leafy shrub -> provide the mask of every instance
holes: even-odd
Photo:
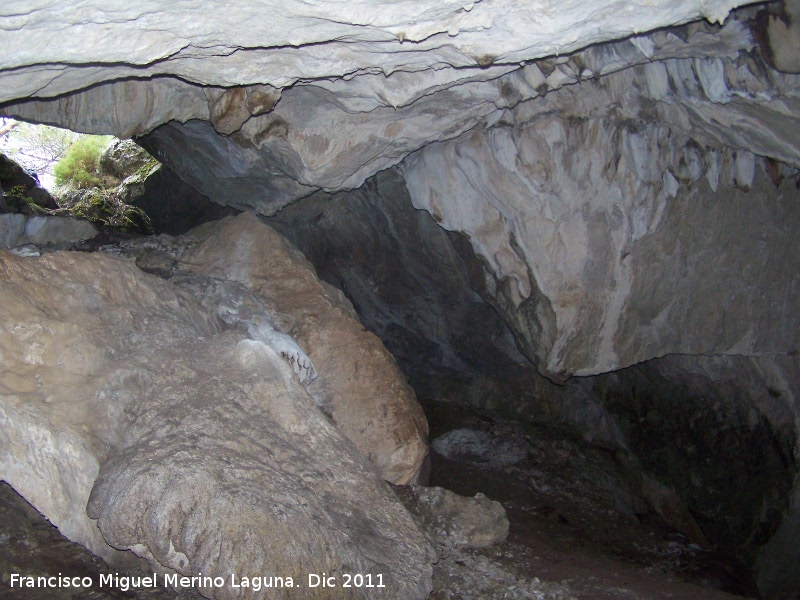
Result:
[[[88,189],[94,187],[102,187],[104,183],[100,167],[100,159],[103,151],[108,144],[111,137],[107,136],[87,136],[82,137],[72,145],[64,156],[56,165],[54,169],[55,180],[57,185],[78,189]]]

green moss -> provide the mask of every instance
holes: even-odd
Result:
[[[143,181],[152,174],[153,171],[161,165],[156,159],[151,159],[139,168],[134,174],[137,178]]]
[[[144,211],[137,207],[125,203],[112,191],[95,188],[80,193],[73,202],[66,205],[62,210],[66,212],[71,216],[88,220],[99,225],[110,227],[124,231],[136,231],[148,233],[152,233],[152,226],[149,218]]]
[[[26,188],[20,184],[12,187],[10,191],[6,192],[5,197],[6,203],[10,209],[20,212],[24,212],[26,207],[34,214],[48,214],[51,212],[37,205],[31,197],[26,194]]]

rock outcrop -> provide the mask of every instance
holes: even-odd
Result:
[[[538,374],[507,341],[512,335],[490,305],[495,299],[483,264],[471,255],[471,246],[461,235],[442,231],[427,212],[411,208],[403,180],[397,173],[383,172],[357,191],[313,196],[291,205],[269,220],[311,259],[321,276],[347,292],[366,326],[377,333],[399,358],[404,371],[430,407],[434,398],[453,412],[471,406],[502,419],[503,415],[558,431],[564,431],[615,459],[619,479],[591,492],[626,514],[653,512],[700,547],[717,546],[755,569],[761,590],[787,590],[798,585],[789,566],[796,555],[790,542],[797,521],[793,486],[798,470],[797,357],[792,355],[695,357],[672,355],[603,375],[573,378],[558,386]],[[521,436],[457,428],[433,438],[432,447],[439,455],[494,470],[513,468],[531,454],[531,447]],[[749,208],[775,210],[775,184],[766,184],[767,199]],[[430,420],[435,423],[448,420],[431,407]],[[685,215],[695,215],[691,203],[683,203]],[[700,255],[715,261],[713,247]],[[753,195],[737,190],[742,203]],[[716,212],[710,219],[725,220],[728,216]],[[791,321],[791,312],[774,316]],[[732,253],[734,239],[724,246]]]
[[[181,234],[202,223],[236,214],[235,210],[223,207],[212,202],[183,181],[168,167],[160,163],[132,139],[113,141],[102,155],[100,163],[102,171],[120,181],[116,194],[121,201],[144,211],[149,219],[149,225],[153,233]]]
[[[91,223],[85,220],[61,216],[35,216],[27,217],[21,214],[2,214],[0,218],[0,246],[8,249],[31,244],[39,246],[47,245],[56,246],[63,246],[95,237],[98,232],[96,227]]]
[[[226,586],[199,589],[210,598],[236,598],[240,590],[229,587],[230,574],[290,576],[303,585],[309,571],[381,573],[394,598],[425,598],[430,588],[429,549],[410,517],[349,442],[329,423],[297,380],[288,363],[271,348],[236,331],[222,331],[221,322],[186,293],[128,263],[97,254],[59,253],[24,259],[2,251],[0,298],[4,308],[0,343],[3,426],[0,475],[66,534],[114,563],[126,548],[145,558],[159,571],[220,576],[227,579]],[[326,593],[305,588],[303,597],[328,597]],[[369,591],[356,590],[341,597],[368,598]]]
[[[38,209],[53,209],[58,208],[56,201],[47,190],[42,187],[37,178],[28,173],[18,164],[0,152],[0,213],[20,213],[28,215],[38,214]]]
[[[38,62],[59,52],[50,35],[45,53],[15,52],[0,67],[8,113],[43,122],[58,122],[75,130],[112,132],[122,138],[153,132],[147,147],[196,189],[218,203],[268,214],[316,189],[337,190],[357,187],[372,175],[431,142],[453,138],[476,126],[492,126],[520,101],[545,96],[549,91],[606,75],[633,65],[690,57],[702,60],[721,55],[735,57],[755,44],[740,20],[732,20],[722,29],[694,24],[669,33],[641,34],[664,25],[681,25],[703,16],[719,22],[740,2],[667,3],[618,11],[613,3],[602,2],[589,8],[566,1],[557,7],[534,5],[514,8],[499,0],[491,3],[456,3],[432,7],[424,2],[407,3],[403,9],[370,8],[368,2],[343,8],[322,3],[312,9],[289,2],[278,13],[257,5],[239,5],[236,11],[260,26],[245,31],[226,17],[220,20],[213,5],[137,14],[126,9],[111,14],[97,8],[95,25],[74,23],[71,11],[46,8],[8,18],[4,27],[10,48],[16,35],[29,35],[55,18],[63,30],[76,29],[69,35],[97,36],[93,44],[79,50],[72,45],[62,51],[58,76]],[[145,45],[131,44],[129,58],[109,63],[110,57],[122,55],[130,42],[115,44],[112,53],[101,50],[112,39],[138,40]],[[193,36],[177,25],[182,18],[191,18]],[[607,40],[624,40],[584,51],[579,49]],[[713,83],[717,67],[712,61],[705,69]],[[114,106],[118,109],[97,114],[94,106]],[[71,60],[94,67],[72,67]]]
[[[393,169],[378,174],[358,190],[328,194],[320,192],[290,205],[269,219],[269,223],[303,252],[323,280],[342,290],[353,304],[363,324],[382,339],[421,398],[448,397],[465,404],[495,408],[514,401],[507,392],[509,384],[518,384],[512,396],[531,394],[533,385],[524,370],[530,365],[517,349],[510,331],[494,308],[476,293],[484,280],[483,268],[466,239],[439,227],[428,212],[413,209],[402,177]]]

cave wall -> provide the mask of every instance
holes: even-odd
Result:
[[[702,93],[703,73],[694,61],[672,61],[663,73],[665,89],[682,89],[688,100],[672,91],[670,103],[652,101],[649,68],[636,68],[549,94],[546,99],[522,103],[494,128],[474,130],[453,141],[430,145],[404,161],[402,168],[414,205],[427,210],[447,229],[465,232],[498,281],[504,281],[505,315],[522,338],[524,351],[548,375],[560,377],[598,373],[669,353],[720,353],[749,355],[796,350],[798,340],[793,329],[797,280],[791,267],[800,256],[796,242],[798,171],[753,154],[759,144],[743,132],[727,136],[730,143],[739,135],[738,147],[720,146],[714,130],[677,122],[681,104]],[[730,99],[709,119],[742,122],[740,108]],[[736,90],[745,107],[756,92]],[[757,113],[760,120],[771,118],[766,109]],[[718,110],[707,101],[699,110]],[[741,70],[757,69],[746,61]]]
[[[776,48],[797,34],[791,4],[738,9],[721,26],[698,21],[682,25],[687,5],[664,4],[647,19],[669,17],[674,27],[645,34],[634,5],[625,20],[602,5],[592,8],[596,34],[581,28],[589,22],[566,3],[555,14],[549,44],[541,45],[536,19],[511,19],[498,3],[420,9],[431,35],[417,41],[383,10],[356,34],[346,24],[326,22],[328,5],[317,5],[318,17],[292,48],[250,48],[251,37],[221,20],[217,43],[208,46],[206,12],[199,11],[194,38],[166,56],[135,59],[107,70],[70,65],[82,51],[91,57],[97,49],[69,50],[60,76],[28,97],[8,95],[2,111],[31,120],[61,123],[80,130],[138,134],[144,146],[199,191],[219,204],[269,215],[317,190],[334,191],[357,187],[377,171],[398,164],[414,201],[446,229],[463,233],[490,270],[495,301],[528,359],[552,380],[603,372],[669,353],[716,353],[758,355],[795,350],[798,339],[793,324],[797,282],[791,270],[799,254],[791,232],[799,219],[793,203],[800,164],[800,78]],[[136,26],[139,37],[177,45],[174,28],[154,28],[182,14],[179,10],[143,15],[97,13],[96,18],[117,34]],[[9,83],[53,74],[30,52],[15,56],[14,67],[0,72]],[[9,29],[29,28],[32,36],[57,13],[49,8],[8,18]],[[288,7],[275,22],[305,23],[308,15]],[[579,48],[614,36],[623,20],[636,36]],[[482,22],[490,14],[492,25],[482,34],[464,24]],[[572,41],[551,52],[569,22]],[[723,8],[705,4],[705,14],[718,18]],[[344,37],[322,41],[334,29]],[[271,32],[276,44],[286,32]],[[508,33],[526,34],[511,42]],[[255,64],[264,68],[256,81]]]
[[[396,358],[419,395],[426,398],[445,397],[479,407],[498,409],[519,404],[500,392],[506,387],[499,382],[518,381],[517,393],[524,391],[530,364],[518,351],[511,332],[495,309],[471,288],[479,285],[485,276],[483,267],[466,240],[439,227],[427,212],[413,209],[402,178],[395,170],[387,170],[370,179],[358,190],[333,194],[320,192],[284,208],[269,219],[270,224],[288,238],[314,265],[320,277],[344,292],[352,302],[365,326],[378,335]]]
[[[757,357],[668,355],[609,373],[570,379],[560,386],[540,375],[515,347],[510,326],[501,318],[502,306],[486,286],[490,270],[461,235],[443,231],[428,212],[413,208],[404,180],[396,170],[379,173],[357,191],[313,195],[287,207],[269,220],[310,259],[321,277],[348,294],[366,327],[378,334],[395,356],[424,404],[433,400],[560,430],[565,435],[610,452],[638,500],[697,543],[735,557],[757,573],[758,585],[767,598],[785,597],[800,585],[793,568],[798,554],[792,540],[797,524],[800,411],[800,359],[788,353]]]

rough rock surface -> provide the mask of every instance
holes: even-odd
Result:
[[[172,235],[179,235],[202,223],[237,214],[234,209],[224,207],[214,203],[184,182],[166,165],[158,164],[143,172],[137,173],[125,178],[118,191],[119,198],[126,203],[142,209],[148,216],[154,233],[166,233]]]
[[[14,213],[33,214],[36,206],[47,209],[54,209],[59,207],[49,192],[40,186],[39,181],[28,173],[19,165],[0,152],[0,213],[10,212]],[[26,203],[25,198],[30,200]]]
[[[308,386],[308,390],[341,431],[375,466],[385,479],[398,484],[414,482],[418,479],[427,450],[427,423],[413,392],[379,339],[360,325],[350,304],[339,291],[320,281],[304,257],[275,231],[252,214],[245,213],[237,217],[203,225],[187,234],[198,243],[182,255],[177,266],[197,274],[236,281],[274,304],[276,310],[294,319],[293,336],[311,359],[318,373],[316,380]]]
[[[164,233],[177,236],[202,223],[237,214],[233,209],[226,208],[212,202],[183,181],[167,166],[160,163],[136,142],[130,139],[117,140],[110,143],[99,160],[102,173],[120,181],[115,195],[123,202],[143,210],[150,219],[146,230],[157,234]]]
[[[28,244],[41,245],[49,245],[68,244],[93,238],[98,232],[96,227],[90,222],[74,218],[58,216],[34,216],[30,217],[20,214],[2,214],[0,218],[0,245],[8,249]]]
[[[328,4],[282,6],[278,15],[258,16],[263,7],[239,5],[237,13],[260,26],[245,33],[226,18],[219,21],[212,5],[190,11],[196,40],[184,38],[186,28],[174,29],[184,9],[137,14],[97,11],[98,27],[71,23],[70,12],[47,9],[9,18],[7,37],[45,26],[57,13],[73,36],[98,36],[87,53],[99,52],[113,33],[148,44],[147,50],[134,44],[127,62],[104,64],[108,57],[81,57],[95,66],[76,69],[68,64],[84,52],[72,45],[59,51],[50,39],[49,52],[61,54],[57,78],[51,66],[37,65],[34,51],[4,74],[8,100],[22,101],[4,109],[23,118],[65,125],[83,131],[103,131],[126,137],[156,130],[148,146],[186,181],[216,202],[268,214],[319,187],[330,190],[357,187],[367,178],[434,140],[450,139],[475,126],[493,124],[520,101],[545,95],[548,91],[640,64],[671,58],[733,56],[754,46],[746,27],[735,20],[722,29],[692,25],[673,32],[628,36],[666,25],[684,24],[701,12],[717,21],[739,2],[691,3],[630,6],[620,12],[613,3],[602,2],[588,9],[570,2],[554,7],[535,4],[512,8],[504,1],[435,5],[415,1],[374,11],[367,2],[336,8],[336,21],[331,23]],[[569,57],[570,52],[611,38],[624,40]],[[159,42],[178,46],[167,56],[157,49]],[[93,106],[126,107],[98,115]],[[191,47],[207,34],[214,38],[201,40],[202,52]],[[289,47],[280,43],[292,31]],[[124,33],[129,26],[136,32],[132,37]],[[124,52],[116,43],[113,55]]]
[[[788,541],[796,530],[798,521],[798,482],[800,415],[800,363],[796,356],[708,357],[670,356],[586,381],[618,423],[648,472],[676,490],[706,534],[719,547],[736,554],[747,564],[755,564],[759,589],[766,598],[787,598],[800,587],[796,569],[797,547]]]
[[[776,354],[757,358],[669,356],[609,374],[571,379],[559,387],[518,362],[519,354],[502,341],[511,335],[487,303],[494,300],[486,288],[484,271],[461,236],[438,229],[428,213],[412,209],[401,177],[383,172],[357,191],[312,196],[286,208],[270,220],[304,252],[324,278],[347,292],[366,326],[380,335],[393,351],[420,395],[431,423],[440,424],[431,446],[437,454],[488,469],[524,473],[536,490],[546,489],[540,472],[563,468],[545,458],[526,468],[526,458],[540,455],[540,442],[494,424],[488,431],[472,425],[441,428],[453,411],[470,406],[496,417],[512,417],[551,431],[566,432],[598,453],[616,457],[613,478],[593,474],[590,491],[571,481],[582,477],[569,473],[562,487],[576,485],[575,496],[595,498],[626,515],[651,511],[697,546],[722,548],[756,570],[763,590],[797,588],[789,565],[795,555],[790,540],[797,521],[792,480],[797,473],[796,357]],[[576,455],[559,448],[551,451],[571,465]]]
[[[2,251],[0,299],[4,307],[0,343],[3,421],[0,475],[69,536],[112,561],[120,559],[119,549],[131,549],[159,570],[220,576],[278,574],[302,581],[308,572],[383,572],[393,598],[424,598],[430,590],[429,548],[409,516],[358,453],[325,418],[296,379],[288,364],[270,347],[234,331],[221,332],[221,323],[188,295],[128,263],[100,255],[60,252],[26,260]],[[227,587],[199,590],[211,598],[238,598],[238,590]],[[326,593],[305,589],[304,597],[327,597]],[[363,589],[345,597],[370,598]]]
[[[0,68],[7,70],[0,102],[28,96],[50,97],[113,79],[167,77],[229,88],[257,83],[283,88],[303,79],[372,74],[378,66],[386,75],[395,71],[431,71],[442,66],[473,67],[495,63],[510,64],[557,53],[565,54],[587,45],[704,17],[721,22],[739,2],[730,0],[632,5],[624,12],[611,0],[599,1],[588,10],[584,4],[563,1],[556,9],[540,1],[522,10],[506,0],[474,4],[452,1],[438,5],[418,0],[385,6],[365,0],[347,5],[324,1],[311,7],[294,1],[276,8],[251,2],[230,12],[219,2],[162,7],[145,12],[124,3],[93,8],[89,14],[67,3],[15,2],[2,13],[4,53]],[[256,114],[274,103],[274,94],[266,87],[249,105]],[[92,44],[76,43],[75,38],[94,40]],[[448,72],[450,79],[462,77]],[[192,22],[190,31],[183,25]]]
[[[637,87],[645,84],[646,71],[629,70],[583,85],[594,89],[590,95],[570,87],[554,92],[544,100],[520,104],[506,124],[470,132],[454,141],[431,145],[406,160],[402,168],[414,206],[427,209],[444,228],[467,233],[476,252],[487,266],[499,308],[516,333],[524,353],[552,378],[599,373],[669,353],[763,354],[795,351],[799,343],[793,323],[798,282],[791,265],[800,261],[800,246],[793,232],[800,226],[795,170],[775,171],[769,162],[748,152],[718,146],[715,128],[693,134],[667,124],[682,105],[677,95],[658,120],[652,120],[645,102],[637,103]],[[691,62],[678,63],[666,78],[677,85],[679,72],[689,73],[684,81],[699,85]],[[734,112],[745,109],[732,100],[726,109]]]
[[[485,278],[483,268],[465,237],[441,229],[428,212],[414,209],[402,178],[395,170],[383,171],[357,190],[330,194],[320,192],[286,207],[268,221],[295,245],[314,266],[320,278],[343,291],[354,306],[362,323],[379,337],[396,359],[420,398],[450,398],[464,404],[494,409],[506,406],[513,410],[535,393],[538,377],[531,377],[529,362],[517,350],[513,335],[495,309],[481,297]]]
[[[571,42],[557,46],[559,56],[537,60],[538,20],[514,19],[499,10],[502,2],[422,10],[431,36],[417,41],[404,26],[385,40],[376,40],[415,12],[390,18],[388,8],[359,28],[357,38],[309,46],[250,49],[243,39],[231,56],[219,51],[227,34],[222,22],[216,50],[186,55],[191,43],[143,68],[139,75],[162,75],[150,81],[128,79],[100,84],[76,95],[6,106],[7,112],[92,130],[154,131],[142,142],[193,186],[219,203],[268,214],[320,187],[329,190],[355,187],[381,168],[400,163],[414,202],[447,228],[467,234],[488,270],[490,292],[528,357],[553,379],[610,370],[671,352],[746,354],[791,351],[797,340],[774,338],[784,325],[749,312],[763,276],[785,278],[786,273],[760,269],[735,273],[720,311],[705,319],[719,283],[705,271],[728,272],[756,247],[756,265],[768,256],[797,254],[779,226],[797,217],[789,207],[800,161],[799,76],[775,70],[762,57],[758,9],[741,9],[721,28],[695,23],[564,54],[579,45],[586,31],[572,23]],[[263,59],[319,52],[352,43],[381,51],[349,57],[356,61],[381,60],[382,74],[361,63],[343,72],[325,70],[337,60],[325,51],[312,62],[292,63],[281,79],[247,81],[247,70]],[[560,26],[548,34],[551,54],[563,23],[594,17],[595,33],[582,41],[597,43],[624,11],[626,26],[644,31],[635,7],[610,13],[602,4],[577,14],[562,6],[550,16]],[[673,278],[691,275],[680,297],[646,278],[655,265]],[[53,13],[48,9],[11,18],[10,35],[33,24],[44,26]],[[149,28],[167,13],[142,14],[138,36],[171,39],[172,33]],[[697,258],[710,248],[734,242],[736,248],[725,265]],[[781,187],[779,208],[749,203],[748,193],[764,197],[772,182]],[[771,293],[765,303],[793,311],[791,284]],[[95,16],[113,30],[130,26],[125,10],[112,21],[99,9]],[[647,18],[671,17],[691,7],[663,4]],[[492,41],[491,59],[475,51],[465,63],[463,49]],[[745,232],[732,229],[737,212],[759,226]],[[273,22],[310,17],[289,5]],[[204,76],[230,59],[238,65],[236,71],[214,70],[214,81]],[[90,107],[113,104],[127,108],[100,115]],[[687,202],[695,228],[678,225]],[[83,67],[86,78],[103,78],[100,67]],[[438,28],[458,13],[458,26],[450,22],[446,39]],[[202,37],[206,13],[200,13],[196,32]],[[324,31],[324,18],[303,32]],[[10,78],[27,72],[22,58]],[[681,244],[665,253],[659,249],[666,242]],[[57,90],[39,86],[42,99]],[[705,227],[712,233],[706,245],[701,240]],[[64,72],[56,85],[70,86]],[[498,34],[525,34],[511,41]],[[482,30],[461,26],[480,21]],[[709,190],[726,201],[712,202]]]
[[[501,504],[488,498],[480,492],[471,498],[460,495],[440,487],[430,487],[411,485],[395,487],[395,492],[420,525],[421,529],[429,534],[436,543],[448,546],[460,546],[476,548],[482,548],[503,542],[508,537],[509,523],[505,510]]]

